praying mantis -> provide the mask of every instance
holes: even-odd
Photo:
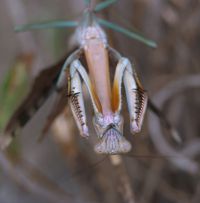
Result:
[[[65,104],[65,98],[63,95],[67,95],[74,119],[81,135],[87,138],[89,134],[88,124],[83,95],[82,85],[85,84],[89,93],[94,112],[93,125],[96,131],[99,141],[94,148],[97,153],[110,154],[128,153],[131,149],[131,144],[123,135],[123,118],[121,114],[122,104],[122,85],[124,86],[130,119],[130,130],[132,134],[140,132],[145,114],[148,101],[148,96],[146,91],[144,90],[132,64],[128,58],[124,57],[116,50],[110,46],[105,32],[101,26],[107,27],[122,33],[129,37],[136,39],[152,47],[157,46],[154,42],[132,32],[113,23],[96,17],[95,12],[102,10],[116,1],[108,0],[100,3],[93,9],[89,1],[86,1],[87,5],[80,22],[72,21],[58,21],[36,24],[25,25],[16,27],[16,31],[24,31],[37,29],[54,28],[67,28],[76,27],[74,34],[79,47],[63,60],[47,70],[44,70],[36,80],[30,93],[22,104],[13,115],[5,129],[6,138],[3,145],[6,146],[10,143],[18,128],[24,126],[33,115],[33,114],[43,103],[54,89],[58,92],[62,92],[61,97],[59,101],[62,103],[61,108],[57,110],[60,112]],[[113,60],[117,62],[113,81],[111,81],[110,72],[110,61]],[[49,81],[41,87],[37,84],[45,78]],[[40,98],[31,95],[36,88],[40,88],[37,94]],[[82,57],[86,62],[85,68],[81,61]]]

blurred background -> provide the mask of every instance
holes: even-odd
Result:
[[[80,137],[68,106],[54,123],[48,136],[39,144],[37,140],[49,111],[53,108],[53,98],[48,99],[41,109],[25,127],[6,153],[0,153],[0,203],[31,203],[35,202],[48,203],[58,202],[117,203],[200,203],[200,175],[199,170],[200,156],[200,98],[199,94],[200,84],[200,56],[200,0],[119,0],[117,3],[101,12],[100,16],[111,21],[116,22],[124,27],[133,29],[154,40],[158,43],[157,49],[153,49],[113,31],[108,31],[111,45],[134,63],[138,74],[145,88],[156,105],[160,108],[177,131],[173,135],[178,132],[182,140],[178,145],[172,138],[171,133],[149,109],[146,116],[142,131],[139,135],[134,136],[130,135],[127,110],[124,106],[123,113],[125,118],[124,135],[131,141],[133,148],[130,153],[121,157],[111,157],[96,154],[93,150],[92,138],[87,141]],[[69,37],[73,33],[73,29],[66,30],[62,29],[37,31],[22,33],[14,33],[13,26],[33,22],[38,22],[55,19],[71,19],[81,15],[85,3],[81,0],[42,0],[1,0],[0,5],[0,82],[1,86],[0,101],[0,126],[1,132],[10,115],[24,97],[38,73],[44,68],[56,62],[66,54],[69,48]],[[88,104],[87,109],[88,115],[92,116],[92,110]],[[95,133],[91,129],[91,137],[95,137]],[[5,81],[10,81],[9,86]]]

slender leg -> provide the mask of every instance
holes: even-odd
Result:
[[[122,57],[120,53],[115,49],[109,46],[107,48],[110,55],[114,57],[115,60],[119,61]]]
[[[69,101],[73,115],[75,119],[77,125],[79,129],[80,133],[83,137],[87,137],[89,136],[88,129],[86,121],[86,115],[85,110],[83,97],[82,92],[81,81],[80,76],[76,69],[72,64],[70,68],[70,76],[68,79],[69,84],[68,89]]]
[[[112,101],[112,105],[115,112],[119,112],[121,109],[121,86],[122,80],[125,87],[126,95],[128,106],[130,117],[130,122],[131,130],[132,134],[140,132],[143,121],[144,115],[146,110],[147,102],[147,93],[143,89],[136,74],[137,73],[133,73],[132,66],[129,60],[125,58],[121,58],[117,66],[115,75],[114,79],[113,88],[112,98],[113,97]]]
[[[78,58],[79,58],[82,53],[82,49],[79,49],[75,51],[65,60],[63,67],[62,65],[62,69],[59,77],[57,81],[56,86],[57,90],[60,90],[63,86],[63,85],[66,81],[66,70],[72,62]]]
[[[124,74],[123,80],[126,92],[126,94],[128,106],[130,117],[131,132],[134,134],[135,133],[137,133],[141,131],[142,123],[143,123],[144,115],[146,111],[147,103],[148,99],[147,92],[143,89],[137,76],[135,72],[133,75],[132,71],[126,70]],[[131,68],[131,63],[129,62],[128,66]]]
[[[86,116],[82,92],[81,83],[81,78],[82,78],[89,92],[92,102],[92,104],[94,109],[95,115],[100,117],[102,116],[102,112],[101,105],[94,91],[94,89],[89,78],[87,73],[85,69],[82,65],[79,60],[75,60],[71,63],[70,68],[70,78],[68,78],[68,86],[69,88],[68,93],[70,97],[70,103],[73,114],[74,117],[81,134],[84,136],[88,136],[88,128],[86,122]]]
[[[114,78],[112,92],[112,108],[113,110],[116,114],[120,112],[121,111],[122,101],[121,87],[122,85],[123,76],[128,64],[128,60],[124,58],[120,58],[120,59],[117,65]]]
[[[102,111],[102,108],[99,100],[94,90],[94,88],[91,82],[85,69],[82,65],[79,60],[75,60],[71,65],[72,68],[73,66],[74,71],[76,70],[80,75],[84,82],[85,83],[90,95],[92,102],[93,107],[96,115],[101,115]]]

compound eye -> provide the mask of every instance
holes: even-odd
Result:
[[[114,118],[114,122],[115,124],[119,124],[121,121],[121,116],[119,115],[115,115]]]
[[[95,123],[98,125],[100,125],[98,126],[103,128],[104,126],[104,120],[102,116],[98,116],[96,117],[95,118]]]

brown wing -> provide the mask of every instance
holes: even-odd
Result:
[[[15,131],[15,128],[19,126],[22,127],[27,123],[34,114],[42,105],[51,93],[55,86],[55,82],[58,77],[60,71],[61,65],[64,61],[65,60],[61,60],[63,61],[42,71],[36,78],[30,91],[26,98],[24,100],[14,113],[10,120],[9,121],[5,129],[6,134]]]
[[[15,134],[15,130],[19,127],[22,127],[26,125],[26,124],[36,112],[43,104],[54,90],[55,90],[56,83],[58,78],[61,71],[62,66],[67,58],[71,52],[57,63],[43,70],[36,78],[30,91],[26,98],[24,100],[14,113],[12,117],[10,119],[5,129],[5,134],[9,135],[9,134],[13,136]]]
[[[51,111],[43,128],[42,133],[38,140],[41,141],[44,137],[48,131],[54,121],[58,115],[62,113],[63,112],[65,107],[66,107],[68,98],[67,97],[67,89],[65,88],[64,87],[61,91],[56,93],[56,99],[55,97],[54,107]]]

